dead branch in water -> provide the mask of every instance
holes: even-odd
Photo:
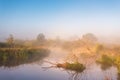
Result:
[[[43,61],[53,65],[57,65],[57,63],[50,62],[50,61],[45,60]]]
[[[51,68],[57,67],[55,66],[51,66],[49,67],[43,67],[41,68],[45,71]]]

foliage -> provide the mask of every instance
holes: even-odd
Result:
[[[95,53],[98,53],[104,49],[104,46],[101,44],[96,44],[94,48]]]
[[[97,40],[96,36],[95,35],[91,33],[88,33],[82,36],[83,41],[91,43],[95,43]]]
[[[57,64],[57,67],[60,67],[65,69],[72,70],[78,72],[82,72],[85,68],[86,67],[82,64],[77,62],[73,63],[69,63],[68,62],[61,64]]]
[[[74,41],[66,41],[62,44],[62,48],[67,50],[71,50],[70,51],[74,49],[83,47],[84,43],[80,40],[76,40]]]
[[[113,65],[117,67],[119,75],[120,73],[120,56],[117,56],[117,55],[113,57],[106,55],[102,55],[101,59],[100,59],[96,61],[102,65],[102,68],[106,69],[107,68],[112,66]]]
[[[101,64],[101,69],[105,70],[109,68],[114,65],[115,59],[116,58],[103,54],[101,58],[95,61],[100,64]]]
[[[8,44],[4,42],[0,42],[0,48],[8,48],[10,46]]]
[[[117,65],[118,72],[120,75],[120,56],[117,56],[115,62],[116,67]]]
[[[37,41],[40,42],[44,42],[45,41],[45,37],[44,34],[40,33],[37,37]]]
[[[15,49],[3,49],[5,50],[0,49],[0,66],[10,67],[17,66],[21,64],[29,63],[43,59],[43,58],[48,56],[49,54],[49,50],[45,49],[25,49],[19,48],[21,49],[17,49],[13,48]]]
[[[101,58],[102,59],[98,59],[97,62],[105,65],[109,65],[112,66],[113,65],[115,60],[111,57],[107,55],[103,54]]]

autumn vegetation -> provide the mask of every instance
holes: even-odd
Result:
[[[69,70],[72,70],[78,72],[82,72],[85,68],[86,67],[82,64],[77,62],[71,63],[65,62],[67,63],[64,63],[60,64],[62,63],[57,64],[57,67],[62,68]]]
[[[53,39],[46,39],[45,35],[41,33],[35,38],[37,39],[31,40],[25,40],[15,39],[13,35],[11,35],[7,38],[5,42],[0,42],[0,64],[3,65],[8,65],[5,63],[9,63],[9,60],[11,60],[15,61],[15,59],[18,59],[19,62],[20,60],[19,64],[22,63],[27,62],[27,60],[31,58],[32,59],[36,59],[36,60],[42,56],[45,56],[45,53],[48,53],[51,48],[60,48],[68,52],[69,52],[69,54],[65,59],[64,63],[59,63],[59,61],[56,65],[57,67],[66,69],[71,70],[73,70],[81,72],[87,67],[85,66],[90,66],[88,65],[97,62],[95,63],[101,64],[101,68],[104,69],[106,69],[111,66],[116,66],[118,70],[118,73],[120,73],[120,46],[118,45],[110,44],[106,44],[99,41],[97,37],[93,34],[92,33],[88,33],[84,35],[80,38],[73,40],[63,40],[59,38]],[[41,56],[36,58],[34,53],[40,54],[38,55]],[[24,61],[22,61],[23,59],[24,57]]]

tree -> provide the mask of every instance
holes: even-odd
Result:
[[[99,44],[97,43],[94,48],[95,48],[95,52],[97,53],[101,52],[104,48],[105,47],[101,44]]]
[[[88,33],[82,36],[83,41],[87,42],[94,43],[98,40],[97,39],[95,35],[91,33]]]
[[[14,38],[12,34],[10,34],[7,40],[7,42],[9,46],[9,47],[13,47],[14,43]]]
[[[46,40],[44,35],[45,34],[41,33],[37,36],[37,42],[40,44],[44,44]]]

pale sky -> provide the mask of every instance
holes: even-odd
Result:
[[[53,38],[57,36],[59,36],[63,38],[68,38],[71,36],[80,36],[86,33],[94,33],[95,35],[102,36],[120,36],[120,0],[0,0],[0,39],[5,39],[10,35],[8,34],[12,34],[17,38],[28,39],[32,39],[36,37],[39,33],[42,33],[46,35],[46,37]]]

